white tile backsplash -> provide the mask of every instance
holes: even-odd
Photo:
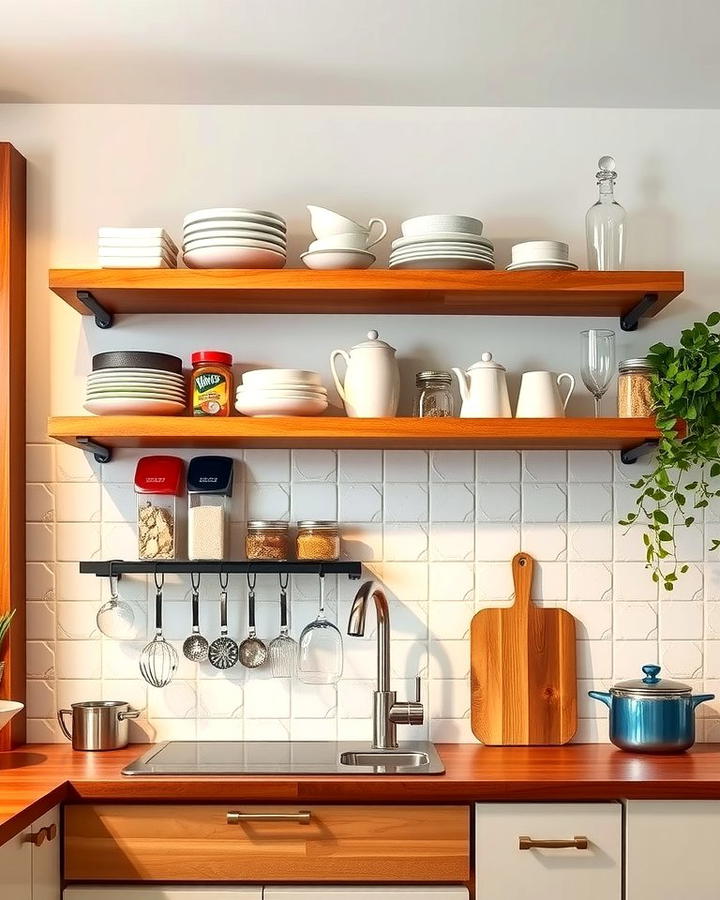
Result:
[[[635,499],[626,472],[607,451],[333,451],[237,450],[236,489],[232,507],[234,549],[242,553],[246,518],[340,518],[343,558],[363,560],[367,575],[384,583],[391,605],[393,686],[401,700],[413,695],[415,674],[422,674],[428,725],[402,735],[452,741],[474,740],[469,725],[469,636],[472,614],[486,606],[511,604],[514,592],[510,560],[522,547],[536,557],[533,596],[540,604],[564,607],[578,619],[579,728],[575,740],[607,741],[605,708],[584,698],[588,688],[605,689],[616,680],[638,676],[641,665],[659,661],[668,677],[690,679],[696,689],[714,690],[720,677],[720,560],[703,561],[705,535],[701,525],[680,534],[680,548],[693,561],[670,597],[650,581],[637,528],[627,533],[614,520]],[[342,630],[346,665],[339,685],[318,686],[272,677],[268,669],[217,671],[206,663],[196,667],[181,656],[175,681],[165,689],[149,688],[138,675],[138,654],[151,635],[153,590],[143,576],[123,577],[119,589],[136,611],[136,639],[120,642],[99,635],[94,617],[108,594],[107,582],[78,573],[78,559],[135,556],[135,495],[132,481],[138,452],[120,450],[115,461],[102,469],[71,448],[28,445],[28,499],[27,628],[29,740],[63,740],[53,719],[56,709],[79,699],[125,699],[143,712],[131,725],[133,739],[363,740],[371,736],[371,696],[374,685],[376,618],[370,610],[364,640],[346,636],[345,625],[357,584],[343,577],[326,579],[327,614]],[[179,576],[165,580],[165,633],[178,649],[190,629],[189,580]],[[318,611],[317,579],[303,576],[290,580],[291,632],[296,638]],[[270,641],[279,631],[276,580],[258,579],[258,634]],[[201,584],[201,630],[212,640],[219,630],[217,583],[206,575]],[[230,582],[229,630],[240,641],[247,632],[246,588],[241,577]],[[703,733],[718,735],[719,724]]]

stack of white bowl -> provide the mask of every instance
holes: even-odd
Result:
[[[272,212],[239,208],[212,208],[193,212],[184,217],[183,238],[183,261],[190,268],[278,269],[285,266],[287,252],[287,226],[284,218]]]
[[[237,389],[235,409],[244,415],[258,417],[285,416],[317,416],[322,414],[328,407],[327,390],[323,385],[319,373],[295,369],[260,369],[247,372],[242,376],[242,382]]]
[[[579,266],[569,261],[569,247],[567,243],[556,241],[542,240],[544,241],[530,241],[517,244],[512,247],[512,262],[506,268],[511,271],[518,270],[555,269],[576,270]]]
[[[99,227],[98,232],[98,260],[101,267],[106,268],[177,268],[178,248],[163,227]]]
[[[492,242],[482,236],[483,223],[474,217],[442,214],[412,217],[401,224],[402,237],[393,241],[389,264],[390,268],[407,269],[494,269],[494,248]]]
[[[101,415],[179,415],[186,409],[186,396],[181,359],[168,354],[140,351],[112,351],[96,354],[93,358],[93,371],[87,376],[87,393],[84,408],[91,413]]]
[[[376,256],[368,250],[384,238],[387,233],[387,226],[384,220],[376,217],[370,219],[367,225],[363,225],[331,210],[315,206],[308,206],[311,216],[311,228],[316,238],[305,253],[301,254],[301,259],[308,268],[329,270],[348,269],[366,269],[375,262]],[[375,225],[379,226],[377,235],[370,236]]]

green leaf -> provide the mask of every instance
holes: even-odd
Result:
[[[720,323],[720,312],[714,311],[707,317],[706,324],[710,327],[714,327]]]
[[[673,583],[666,580],[664,583],[664,589],[667,591],[671,591],[675,588],[674,587]]]
[[[685,563],[680,569],[680,573],[682,574],[686,574],[689,570],[689,566]]]
[[[665,530],[663,530],[658,533],[658,540],[662,542],[670,542],[674,539],[671,533]]]
[[[662,524],[668,524],[669,520],[666,513],[659,509],[655,509],[653,512],[653,518],[658,522]]]
[[[684,524],[686,527],[690,527],[695,521],[695,517],[694,516],[690,516],[686,518],[685,517]]]

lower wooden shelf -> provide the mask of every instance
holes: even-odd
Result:
[[[96,445],[102,448],[228,448],[453,449],[602,449],[627,451],[658,440],[659,435],[653,418],[623,419],[619,418],[467,419],[454,418],[420,419],[415,418],[363,419],[339,417],[297,418],[217,418],[129,416],[50,417],[48,427],[49,437],[86,450],[94,450]]]

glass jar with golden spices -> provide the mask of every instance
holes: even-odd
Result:
[[[283,561],[291,558],[291,553],[289,531],[289,526],[287,522],[278,520],[253,520],[247,522],[246,551],[247,560],[270,560]]]
[[[333,521],[304,520],[298,522],[297,531],[296,547],[298,560],[331,561],[339,559],[340,555],[340,539],[338,523]]]
[[[633,358],[619,362],[618,389],[618,416],[623,418],[642,417],[648,417],[654,415],[654,405],[651,380],[655,370],[647,358]]]

